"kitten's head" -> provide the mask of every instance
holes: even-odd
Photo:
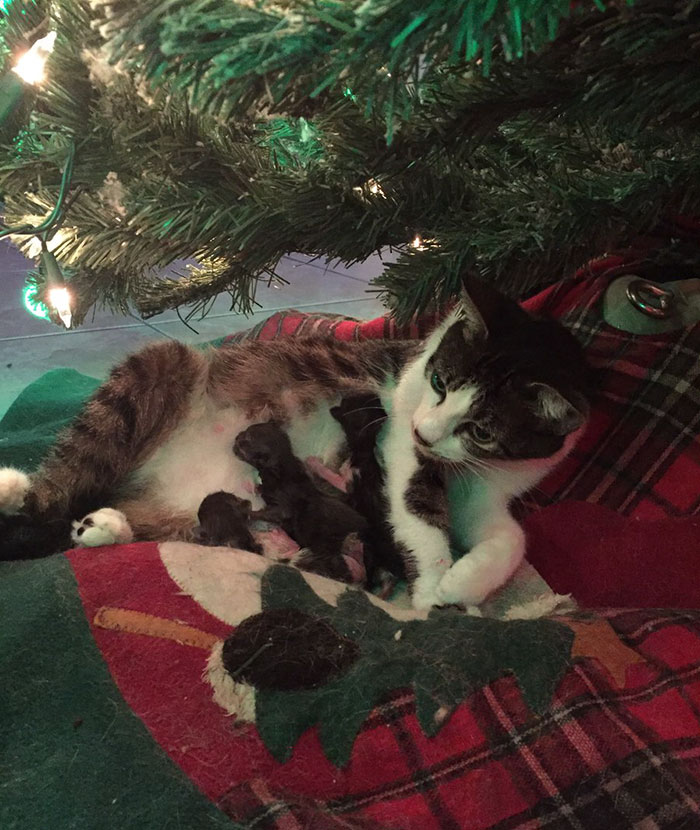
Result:
[[[223,544],[232,539],[236,539],[241,532],[245,533],[251,516],[252,506],[249,500],[240,498],[229,492],[219,491],[205,497],[198,510],[199,524],[193,530],[193,537],[196,542],[206,545],[211,544]]]
[[[346,434],[348,442],[351,446],[373,445],[386,419],[386,413],[378,397],[374,395],[355,395],[344,397],[338,405],[331,408],[330,412],[334,419],[340,423]]]
[[[506,460],[550,458],[562,450],[568,436],[580,430],[588,414],[586,395],[588,372],[582,348],[571,334],[557,322],[534,319],[518,305],[484,284],[468,277],[465,281],[461,307],[428,342],[429,356],[425,365],[424,379],[412,419],[414,440],[419,452],[430,457],[478,467]]]
[[[238,435],[234,443],[234,452],[238,457],[260,470],[272,470],[286,463],[293,456],[291,444],[289,438],[279,425],[273,421],[251,425]]]

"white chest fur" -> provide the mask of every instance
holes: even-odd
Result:
[[[255,493],[256,473],[252,467],[235,456],[233,446],[236,436],[252,424],[268,420],[268,413],[262,412],[258,418],[248,418],[237,407],[219,408],[203,392],[194,400],[187,419],[153,454],[135,474],[135,482],[158,494],[159,500],[175,511],[195,515],[202,501],[208,494],[223,490],[251,500],[254,510],[262,507],[263,503]],[[324,404],[308,415],[293,419],[288,429],[295,454],[300,457],[316,456],[330,464],[337,457],[344,438],[342,429],[330,414],[328,405]]]

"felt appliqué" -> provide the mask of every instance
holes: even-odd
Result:
[[[455,609],[434,609],[425,620],[398,621],[370,602],[363,592],[349,589],[339,596],[336,608],[321,600],[296,569],[274,565],[263,574],[261,588],[262,612],[249,618],[227,639],[223,649],[223,664],[234,681],[255,687],[255,721],[262,740],[278,762],[288,760],[298,739],[308,729],[317,725],[322,748],[330,761],[340,767],[348,762],[356,736],[372,709],[394,690],[410,687],[415,692],[417,718],[426,735],[435,735],[446,720],[443,713],[451,711],[475,691],[508,673],[514,673],[526,703],[537,714],[547,708],[557,685],[570,662],[575,635],[570,626],[550,619],[506,621],[468,616]]]

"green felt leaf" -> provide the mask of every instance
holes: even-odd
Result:
[[[264,690],[257,690],[256,695],[256,722],[260,736],[269,751],[278,762],[286,762],[291,757],[294,745],[304,732],[314,725],[316,717],[305,698],[305,692],[295,691],[284,692]]]
[[[335,766],[344,766],[349,760],[355,738],[372,709],[396,689],[412,688],[416,696],[416,716],[425,734],[435,736],[447,718],[436,715],[450,712],[477,690],[510,672],[515,676],[526,702],[536,713],[545,710],[562,675],[570,661],[574,635],[568,626],[548,619],[508,621],[471,617],[453,609],[433,610],[427,620],[397,621],[371,602],[364,592],[348,588],[339,596],[336,608],[321,600],[298,571],[287,566],[273,566],[263,575],[261,592],[263,613],[269,609],[296,608],[333,626],[340,635],[352,639],[359,648],[359,656],[347,670],[324,685],[291,693],[273,690],[257,691],[256,719],[262,739],[277,761],[288,761],[295,743],[307,729],[317,724],[324,753]],[[274,644],[284,651],[285,642]]]

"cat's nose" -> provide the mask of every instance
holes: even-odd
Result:
[[[429,447],[433,444],[424,438],[416,427],[413,427],[413,433],[414,439],[420,446]]]

